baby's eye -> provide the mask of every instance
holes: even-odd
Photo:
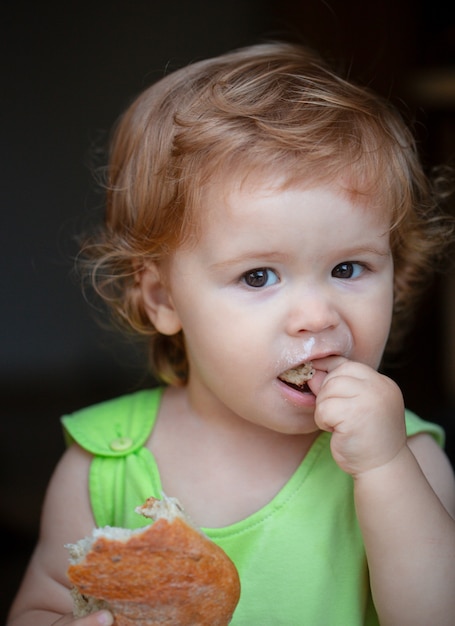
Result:
[[[242,280],[247,286],[257,288],[268,287],[275,284],[280,280],[276,272],[268,268],[258,268],[247,272],[242,275]]]
[[[339,264],[333,269],[331,274],[334,278],[345,279],[350,279],[359,277],[365,269],[363,265],[359,263],[351,262],[344,262]]]

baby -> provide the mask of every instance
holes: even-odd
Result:
[[[118,323],[146,339],[159,386],[111,400],[62,418],[70,445],[56,469],[45,500],[40,538],[9,617],[8,626],[112,624],[112,615],[105,610],[79,619],[72,618],[65,545],[91,533],[94,524],[137,527],[145,523],[133,510],[149,497],[176,496],[194,521],[234,560],[241,579],[241,598],[232,620],[233,626],[336,625],[450,626],[455,616],[455,493],[452,469],[442,450],[442,430],[405,409],[399,387],[379,370],[385,351],[397,350],[421,294],[453,234],[453,223],[439,211],[433,188],[423,173],[412,137],[397,112],[379,97],[337,75],[310,49],[280,42],[258,45],[192,64],[167,76],[141,94],[122,116],[113,135],[106,184],[105,224],[84,245],[85,268],[97,293],[109,304]]]

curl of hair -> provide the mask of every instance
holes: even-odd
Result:
[[[203,218],[201,208],[205,189],[212,181],[283,176],[283,186],[335,181],[347,173],[351,192],[373,198],[374,210],[390,212],[391,244],[395,269],[394,312],[388,350],[398,349],[417,303],[453,236],[453,220],[440,209],[440,176],[433,186],[424,173],[411,132],[393,107],[365,88],[358,87],[332,71],[313,51],[293,44],[274,42],[253,46],[192,64],[168,75],[140,94],[118,121],[112,137],[105,183],[106,199],[105,221],[98,231],[84,242],[81,254],[83,269],[96,293],[108,304],[117,323],[125,330],[144,336],[149,343],[151,367],[156,377],[170,384],[185,384],[188,374],[183,333],[171,337],[160,335],[148,319],[141,296],[140,275],[146,262],[160,262],[179,246],[195,243]]]

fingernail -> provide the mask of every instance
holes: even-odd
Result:
[[[111,613],[107,611],[102,611],[98,613],[97,618],[98,623],[102,626],[111,626],[113,623],[113,617]]]

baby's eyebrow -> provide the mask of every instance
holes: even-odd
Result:
[[[254,267],[259,267],[263,265],[269,265],[275,263],[284,263],[289,258],[288,254],[277,252],[252,251],[218,262],[211,264],[210,267],[215,270],[221,270],[241,264],[251,263]]]
[[[391,254],[391,250],[389,245],[381,247],[376,246],[372,245],[367,245],[350,248],[345,249],[347,250],[339,250],[339,257],[353,258],[358,255],[367,254],[371,254],[379,256],[386,257]]]
[[[252,250],[209,265],[210,269],[214,271],[221,271],[241,265],[251,264],[251,267],[258,268],[280,263],[285,264],[291,259],[288,253],[276,251]],[[390,256],[391,252],[389,245],[377,246],[372,243],[338,250],[336,256],[341,259],[348,260],[355,260],[356,257],[366,254],[382,257]]]

